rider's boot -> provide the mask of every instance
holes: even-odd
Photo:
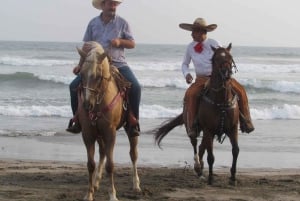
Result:
[[[233,89],[237,94],[239,98],[238,100],[238,104],[240,112],[239,118],[240,124],[240,128],[242,132],[250,133],[251,132],[255,129],[251,120],[251,118],[248,104],[248,100],[246,92],[243,86],[234,79],[231,80],[233,81],[231,81]]]
[[[69,127],[65,130],[69,132],[70,132],[74,134],[76,134],[80,133],[82,129],[81,128],[80,124],[77,118],[73,117],[75,118],[70,119],[68,126]]]
[[[251,132],[255,130],[254,126],[252,122],[249,109],[248,105],[239,105],[240,109],[239,119],[240,121],[240,128],[242,132],[250,133]]]
[[[126,123],[124,127],[127,133],[130,137],[135,137],[140,135],[140,128],[139,123],[137,119],[130,110],[127,118]]]

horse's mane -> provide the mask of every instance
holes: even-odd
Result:
[[[99,56],[106,54],[102,46],[98,43],[94,41],[89,41],[84,43],[82,50],[89,50],[86,55],[85,60],[87,62],[91,65],[87,66],[93,70],[91,71],[94,77],[96,77],[97,73],[98,66],[99,62]],[[107,65],[108,68],[110,64],[109,63],[108,58],[106,58],[106,56],[103,56],[102,66],[103,65]]]

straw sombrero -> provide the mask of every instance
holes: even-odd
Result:
[[[214,24],[207,25],[206,21],[202,18],[197,18],[194,22],[193,24],[183,23],[179,24],[179,27],[185,30],[191,31],[195,29],[203,29],[209,32],[210,32],[216,29],[218,25]]]
[[[102,6],[101,6],[103,1],[105,0],[92,0],[92,5],[97,9],[102,10]],[[112,1],[119,2],[117,3],[122,3],[123,0],[110,0]]]

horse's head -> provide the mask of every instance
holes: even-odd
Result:
[[[102,84],[102,80],[110,78],[109,66],[109,62],[106,54],[104,50],[100,44],[91,40],[90,42],[85,42],[82,49],[77,48],[78,52],[80,55],[83,62],[80,72],[81,79],[82,83],[83,93],[83,104],[85,109],[90,111],[94,109],[95,105],[100,101],[102,95],[103,95],[101,90]]]
[[[234,66],[234,62],[231,53],[230,55],[231,46],[231,42],[226,49],[222,47],[216,48],[212,47],[214,54],[212,58],[212,63],[213,67],[212,71],[212,75],[216,75],[221,77],[220,78],[224,81],[225,81],[231,78],[232,72],[232,67]]]

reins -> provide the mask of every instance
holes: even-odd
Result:
[[[125,94],[125,92],[123,91],[119,91],[118,93],[109,104],[102,108],[102,110],[97,112],[93,111],[89,111],[89,117],[92,122],[93,125],[95,125],[95,122],[99,119],[105,116],[104,115],[104,114],[111,110],[121,98],[124,98]]]

